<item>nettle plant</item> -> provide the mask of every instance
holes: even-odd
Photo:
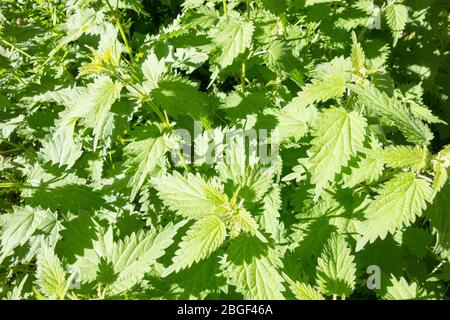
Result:
[[[450,186],[447,182],[450,163],[448,116],[449,9],[445,1],[210,0],[162,1],[117,0],[57,0],[49,1],[3,0],[0,5],[0,160],[0,297],[8,299],[221,299],[446,299],[450,274]],[[257,146],[268,146],[270,161],[264,161]]]

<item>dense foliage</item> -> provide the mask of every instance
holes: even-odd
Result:
[[[450,151],[449,104],[450,6],[448,0],[207,0],[4,0],[0,1],[0,295],[4,299],[355,299],[444,299],[449,297],[450,264]],[[267,157],[254,151],[255,143],[270,149]],[[252,141],[244,134],[268,132]]]

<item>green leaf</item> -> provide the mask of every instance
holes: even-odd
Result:
[[[432,235],[427,230],[421,229],[417,227],[411,227],[406,230],[395,235],[395,239],[405,248],[413,255],[418,259],[423,259],[428,252],[433,239]]]
[[[0,238],[1,242],[0,263],[7,257],[11,255],[16,247],[26,244],[31,239],[35,232],[41,230],[46,227],[48,221],[48,217],[52,215],[52,213],[39,208],[35,208],[28,206],[23,207],[15,207],[13,213],[9,214],[5,214],[1,216],[2,220],[2,232]]]
[[[209,299],[215,294],[220,294],[222,290],[224,290],[226,286],[225,278],[219,274],[220,272],[220,268],[219,259],[217,255],[220,251],[213,254],[208,258],[199,262],[188,269],[172,274],[167,278],[161,278],[165,283],[173,279],[175,283],[172,286],[177,294],[176,299],[189,299],[193,300],[198,299]]]
[[[329,61],[318,64],[315,68],[312,73],[313,77],[319,80],[325,81],[331,77],[336,77],[337,80],[340,77],[344,77],[346,81],[351,80],[352,62],[350,58],[346,58],[343,56],[337,56]]]
[[[439,192],[445,185],[448,180],[448,170],[446,166],[443,166],[438,163],[433,163],[434,178],[433,181],[432,187],[435,193]]]
[[[218,216],[207,216],[196,221],[189,229],[186,234],[182,239],[173,259],[173,263],[169,268],[166,273],[176,272],[189,267],[193,264],[205,259],[222,245],[227,235],[225,223]]]
[[[371,149],[367,148],[363,153],[365,154],[363,158],[357,163],[356,167],[350,167],[351,171],[350,173],[344,173],[342,178],[344,188],[352,188],[359,184],[364,182],[368,183],[372,183],[379,179],[383,172],[385,163],[383,158],[380,155],[381,145],[376,139],[372,139],[371,144]]]
[[[62,266],[60,261],[52,249],[44,245],[39,252],[37,260],[36,282],[39,285],[40,291],[44,293],[48,298],[52,299],[56,298],[60,299],[64,299],[68,287],[68,283],[66,279],[66,273]]]
[[[439,152],[432,160],[432,165],[434,173],[434,177],[432,186],[435,193],[439,192],[443,188],[446,183],[448,179],[448,170],[450,166],[450,145],[448,145]]]
[[[408,109],[395,98],[388,97],[385,93],[380,91],[373,86],[362,88],[352,84],[346,85],[354,92],[358,94],[360,101],[371,110],[397,126],[399,130],[403,133],[409,142],[416,144],[428,144],[433,137],[433,134],[427,126],[412,116]]]
[[[223,187],[217,180],[213,179],[207,182],[199,174],[195,175],[191,173],[184,177],[179,172],[175,172],[171,175],[167,175],[151,179],[158,193],[158,195],[170,209],[176,211],[181,215],[187,218],[200,218],[204,216],[213,214],[229,201],[223,191]]]
[[[140,190],[150,175],[156,175],[160,169],[164,167],[165,156],[164,156],[168,149],[165,138],[162,136],[158,136],[150,131],[144,129],[136,134],[136,139],[124,148],[124,153],[127,160],[125,163],[129,173],[132,174],[129,185],[132,189],[130,197],[130,201],[133,201]]]
[[[315,137],[312,142],[311,155],[309,162],[311,166],[310,170],[312,174],[311,182],[316,185],[315,190],[315,197],[318,198],[322,192],[334,178],[336,174],[340,172],[341,168],[347,164],[351,157],[355,155],[362,149],[365,138],[365,132],[367,124],[365,119],[356,112],[348,112],[342,108],[333,108],[325,110],[320,116],[314,128],[314,133]]]
[[[431,110],[426,107],[410,101],[410,109],[412,114],[417,118],[428,123],[434,124],[435,123],[447,124],[446,122],[442,120],[438,117],[434,115],[433,114]]]
[[[183,222],[174,225],[171,223],[160,231],[153,230],[149,233],[145,234],[143,233],[133,234],[122,241],[118,242],[111,258],[115,272],[119,274],[111,288],[113,293],[123,292],[128,290],[142,279],[145,274],[151,270],[157,259],[164,255],[166,250],[172,243],[177,231],[185,223]]]
[[[410,168],[413,170],[420,170],[425,168],[429,159],[430,155],[427,149],[419,146],[411,147],[413,146],[389,146],[380,152],[381,157],[386,164],[388,166],[392,168],[403,168],[405,167]]]
[[[219,166],[218,170],[221,175],[221,178],[225,181],[228,179],[234,182],[239,191],[240,196],[246,200],[255,202],[260,201],[270,188],[273,182],[274,171],[264,166],[254,165],[256,166],[244,165],[246,164],[245,160],[239,163],[232,160],[232,165]]]
[[[276,117],[277,122],[276,129],[278,132],[280,140],[283,141],[291,138],[298,140],[305,136],[313,122],[315,121],[318,115],[317,109],[313,106],[308,105],[301,97],[296,97],[283,109],[270,110],[267,113]]]
[[[93,51],[94,59],[90,63],[83,65],[80,69],[82,75],[92,73],[100,73],[104,72],[104,67],[107,66],[107,68],[115,67],[119,66],[121,59],[121,55],[124,50],[125,46],[118,40],[119,29],[113,24],[108,22],[104,22],[98,29],[96,33],[100,35],[100,39],[97,50]]]
[[[278,73],[291,75],[292,78],[294,78],[293,74],[299,71],[298,70],[300,61],[292,54],[292,49],[287,42],[277,41],[273,41],[269,46],[268,53],[265,57],[267,65],[270,69]]]
[[[251,22],[247,22],[237,17],[222,17],[217,25],[210,33],[210,37],[221,52],[214,58],[214,62],[218,64],[222,70],[223,69],[232,64],[234,60],[238,55],[243,53],[250,47],[254,30],[254,26]]]
[[[432,204],[430,205],[425,214],[431,225],[432,232],[435,236],[435,240],[434,251],[443,255],[444,257],[450,253],[450,210],[448,210],[450,203],[450,184],[446,183],[440,192],[438,192],[434,199]]]
[[[183,3],[183,7],[187,9],[189,9],[199,7],[203,4],[205,0],[185,0]]]
[[[389,300],[412,300],[424,298],[426,295],[426,293],[418,287],[417,283],[414,282],[410,284],[402,277],[398,280],[393,275],[390,280],[391,284],[387,288],[387,293],[383,297],[384,299]]]
[[[449,176],[450,162],[449,129],[448,88],[447,1],[363,0],[114,0],[0,1],[0,299],[219,299],[449,299],[450,267]]]
[[[112,106],[120,97],[122,86],[119,82],[114,82],[108,77],[104,76],[100,76],[92,83],[87,86],[87,95],[82,98],[79,106],[75,106],[70,112],[68,116],[70,118],[83,118],[83,122],[89,127],[93,129],[94,140],[93,144],[94,152],[97,148],[98,142],[111,134],[111,132],[107,127],[108,122],[112,119],[113,115],[110,111]]]
[[[70,124],[68,125],[62,125],[55,131],[51,137],[43,142],[41,151],[44,159],[51,162],[53,164],[57,164],[60,166],[67,166],[67,170],[73,167],[75,163],[82,154],[82,147],[74,141],[73,137],[74,133],[74,124]]]
[[[283,299],[283,291],[285,290],[283,284],[283,279],[278,270],[283,265],[277,252],[256,238],[245,235],[241,235],[233,241],[228,250],[228,254],[223,262],[224,273],[229,280],[230,283],[236,287],[236,291],[243,294],[244,298],[250,300],[278,300]]]
[[[325,299],[321,293],[310,285],[304,283],[296,282],[290,285],[290,289],[295,296],[296,299],[301,300],[325,300]]]
[[[116,7],[120,9],[130,9],[135,11],[138,13],[146,13],[143,9],[143,5],[141,0],[106,0],[112,5],[110,6],[114,8]]]
[[[353,291],[355,287],[356,273],[356,266],[354,262],[354,257],[351,253],[351,250],[347,243],[343,237],[334,235],[329,239],[322,252],[322,253],[317,262],[317,282],[322,292],[328,295],[335,295],[343,297],[348,297]]]
[[[408,10],[406,6],[400,3],[391,3],[386,7],[384,12],[385,14],[386,20],[391,31],[393,35],[394,40],[393,45],[395,47],[399,39],[400,39],[405,28],[408,20]]]
[[[352,43],[353,41],[352,48],[351,57],[353,69],[356,72],[362,75],[364,74],[365,70],[365,54],[360,44],[357,40],[356,34],[352,31]]]
[[[433,191],[427,181],[421,178],[417,178],[414,173],[407,172],[399,173],[381,187],[375,199],[365,211],[365,216],[366,220],[359,224],[358,231],[362,237],[358,240],[357,251],[361,249],[368,241],[372,243],[378,238],[384,239],[388,233],[393,234],[395,231],[403,226],[409,226],[415,221],[417,217],[422,215],[422,211],[426,208],[427,204],[432,198]]]
[[[276,15],[282,14],[288,7],[289,3],[288,4],[288,0],[258,0],[262,5],[265,9]]]
[[[267,239],[258,231],[259,227],[257,223],[250,213],[244,208],[240,207],[232,211],[228,221],[231,229],[230,233],[231,237],[236,237],[243,232],[247,233],[258,238],[262,243],[267,243]]]
[[[71,266],[72,270],[80,275],[80,281],[83,283],[91,282],[97,279],[101,283],[105,285],[111,295],[119,294],[128,290],[141,281],[146,273],[151,271],[157,259],[164,255],[166,249],[173,243],[173,239],[179,228],[183,226],[186,222],[182,222],[175,225],[171,223],[161,230],[153,230],[149,232],[144,232],[134,233],[117,242],[114,242],[111,228],[108,229],[106,233],[98,233],[98,239],[93,244],[93,249],[89,249],[85,250],[83,255]]]
[[[147,57],[142,64],[141,69],[145,79],[143,85],[149,92],[153,89],[158,87],[158,82],[167,71],[166,63],[164,59],[159,60],[157,56],[152,52]]]
[[[208,95],[198,90],[196,84],[184,78],[171,76],[167,76],[160,79],[158,83],[158,87],[152,90],[151,96],[153,97],[155,103],[162,106],[164,110],[166,110],[168,114],[175,116],[182,115],[190,115],[196,119],[200,119],[204,115],[209,113],[211,106],[214,102]]]
[[[312,83],[308,84],[302,88],[302,90],[299,94],[299,98],[310,104],[317,102],[324,102],[331,99],[335,98],[339,98],[343,96],[345,89],[346,80],[344,76],[340,75],[333,75],[323,80],[313,80]]]
[[[280,192],[281,193],[280,189],[278,185],[274,185],[272,189],[264,198],[263,212],[260,219],[260,224],[266,232],[270,234],[274,240],[282,240],[284,236],[283,231],[283,226],[280,222],[280,215],[279,211],[281,208],[282,201]]]

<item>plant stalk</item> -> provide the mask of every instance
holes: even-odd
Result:
[[[4,39],[0,39],[0,41],[9,46],[16,51],[20,53],[31,60],[32,56],[26,52],[21,49],[17,47],[13,44]]]

